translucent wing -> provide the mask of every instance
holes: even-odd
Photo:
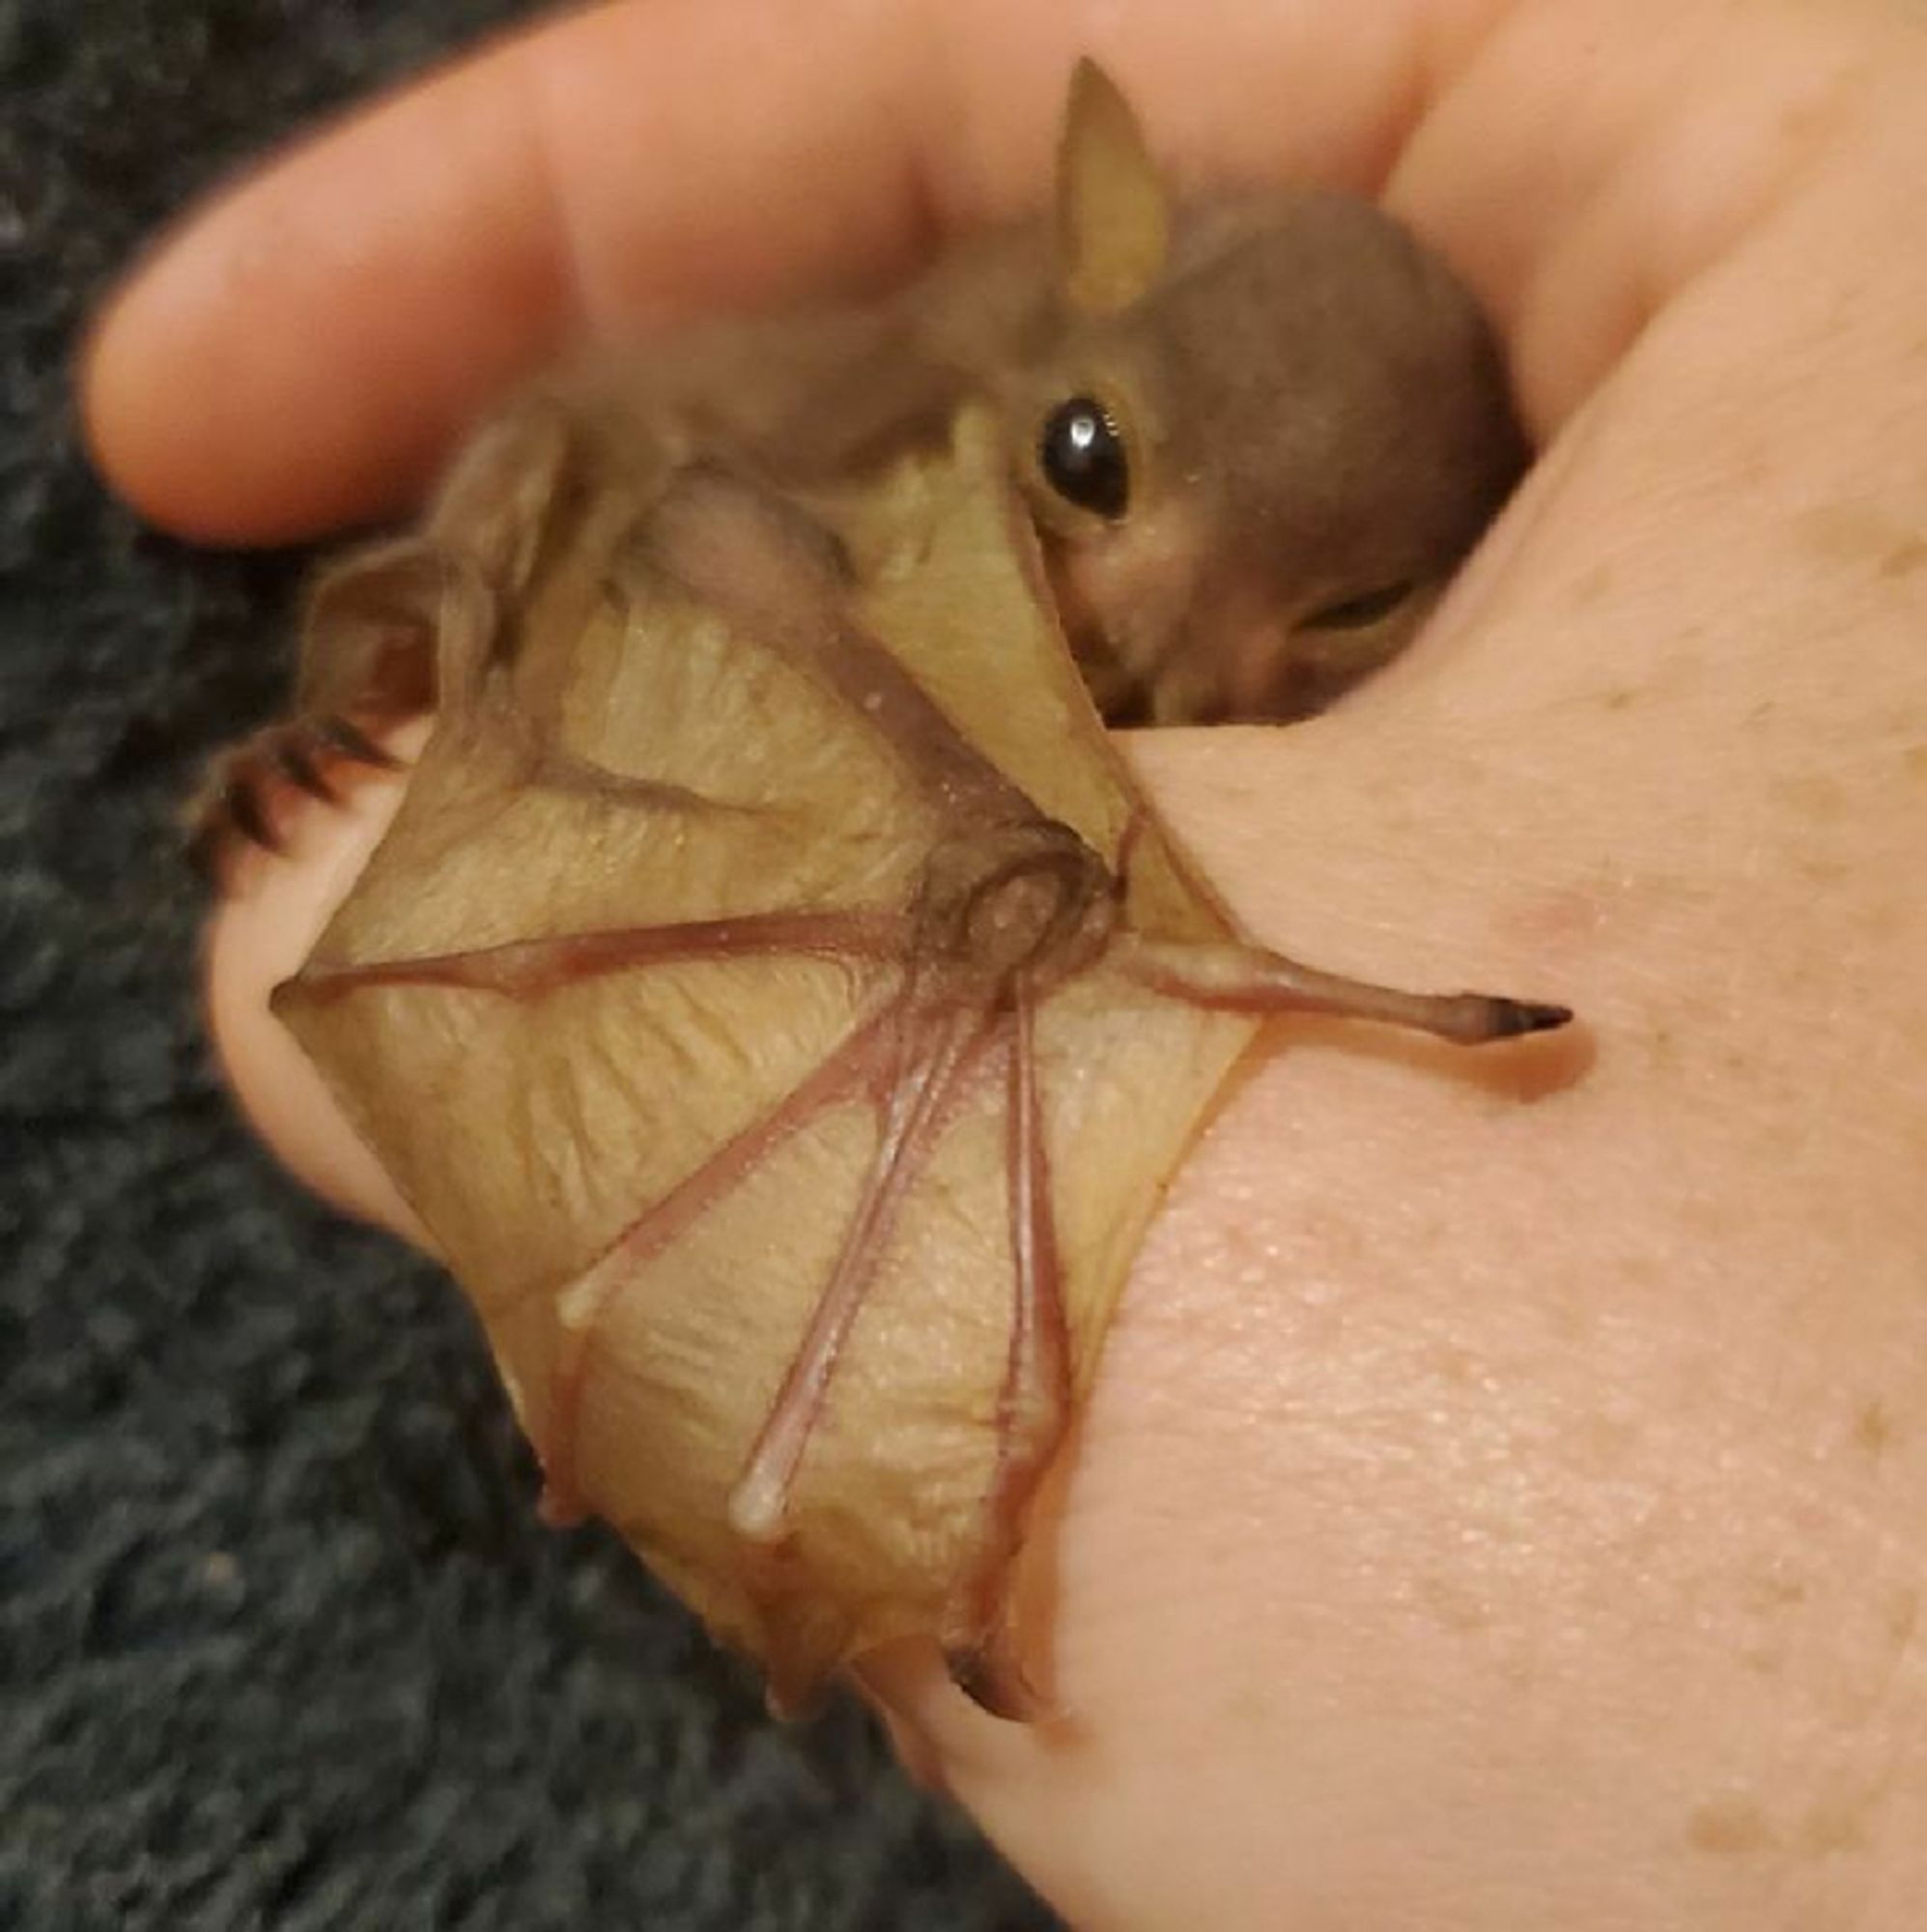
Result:
[[[1002,1620],[1006,1579],[1033,1492],[1090,1378],[1121,1278],[1163,1184],[1263,1011],[1303,1005],[1375,1014],[1474,1040],[1558,1023],[1562,1010],[1397,994],[1335,980],[1242,944],[1134,793],[1071,667],[988,424],[966,412],[949,452],[905,461],[884,487],[802,508],[727,474],[689,470],[652,497],[591,490],[502,609],[457,573],[440,615],[441,712],[393,828],[278,1007],[471,1293],[560,1506],[605,1514],[793,1701],[843,1658],[905,1633],[937,1635],[962,1680],[1006,1709],[1023,1697]]]
[[[841,601],[826,603],[806,533],[732,526],[729,500],[665,539],[644,511],[600,505],[514,613],[487,676],[462,675],[376,859],[277,1005],[468,1288],[554,1484],[616,1522],[719,1628],[798,1690],[849,1652],[910,1630],[981,1640],[1017,1506],[1063,1426],[1063,1396],[1038,1407],[1011,1384],[1025,1213],[1045,1217],[1042,1285],[1065,1333],[1064,1386],[1085,1381],[1119,1279],[1161,1181],[1252,1023],[1199,1012],[1103,971],[1051,989],[1019,1034],[1011,1012],[918,1005],[916,912],[932,854],[978,820],[1061,819],[1110,860],[1131,833],[1131,911],[1175,936],[1226,930],[1141,814],[1056,634],[984,428],[967,418],[950,458],[905,467],[889,489],[830,510],[854,560]],[[889,1209],[861,1251],[855,1311],[780,1495],[779,1523],[741,1533],[741,1489],[882,1167],[893,1175]],[[912,1145],[891,1163],[892,1103],[949,1027],[949,1056]]]

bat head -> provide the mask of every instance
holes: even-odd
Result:
[[[1293,718],[1318,710],[1399,651],[1516,480],[1528,456],[1497,346],[1474,302],[1448,270],[1374,205],[1338,191],[1298,186],[1214,200],[1193,211],[1173,204],[1123,97],[1093,64],[1082,63],[1072,83],[1059,167],[1058,294],[1053,314],[1002,401],[1071,639],[1111,713],[1158,719]]]

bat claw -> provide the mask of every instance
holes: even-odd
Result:
[[[185,816],[185,848],[188,865],[207,886],[218,886],[220,875],[220,858],[234,837],[277,856],[283,851],[278,830],[264,807],[255,784],[239,773],[215,776]]]
[[[290,737],[274,743],[269,753],[274,771],[312,797],[326,804],[339,804],[338,794],[321,768],[311,751],[298,739]]]
[[[944,1654],[947,1670],[953,1684],[984,1713],[1007,1722],[1032,1722],[1044,1711],[1044,1703],[1005,1643],[993,1635],[979,1642],[947,1648]]]
[[[1496,997],[1491,1000],[1493,1020],[1490,1037],[1495,1039],[1517,1037],[1559,1029],[1569,1024],[1574,1017],[1573,1009],[1561,1005]]]
[[[383,770],[395,771],[405,768],[405,761],[382,746],[346,717],[326,716],[314,722],[314,734],[320,744],[351,762]]]
[[[350,720],[333,714],[306,715],[262,729],[219,756],[185,816],[188,854],[197,870],[212,878],[218,872],[218,861],[235,839],[279,856],[285,849],[285,798],[290,788],[322,804],[338,807],[344,801],[334,772],[343,765],[396,771],[404,764]]]
[[[280,836],[266,809],[259,789],[249,774],[236,773],[229,776],[220,792],[220,802],[234,830],[251,842],[276,853],[282,850]]]

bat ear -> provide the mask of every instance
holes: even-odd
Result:
[[[1170,226],[1170,196],[1149,154],[1137,117],[1110,75],[1088,55],[1080,60],[1070,82],[1058,159],[1058,227],[1063,291],[1072,308],[1101,315],[1121,309],[1147,293],[1162,272],[1167,256]]]

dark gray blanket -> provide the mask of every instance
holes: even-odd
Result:
[[[197,188],[300,120],[523,9],[502,0],[0,0],[0,1925],[35,1927],[1042,1927],[1052,1922],[954,1817],[908,1788],[854,1707],[790,1731],[764,1719],[757,1690],[604,1534],[539,1529],[532,1475],[460,1299],[428,1269],[306,1203],[246,1141],[214,1081],[192,1009],[196,893],[176,862],[171,814],[209,750],[276,707],[287,672],[286,612],[299,559],[199,554],[154,536],[103,497],[77,450],[66,383],[76,325],[140,239]]]

